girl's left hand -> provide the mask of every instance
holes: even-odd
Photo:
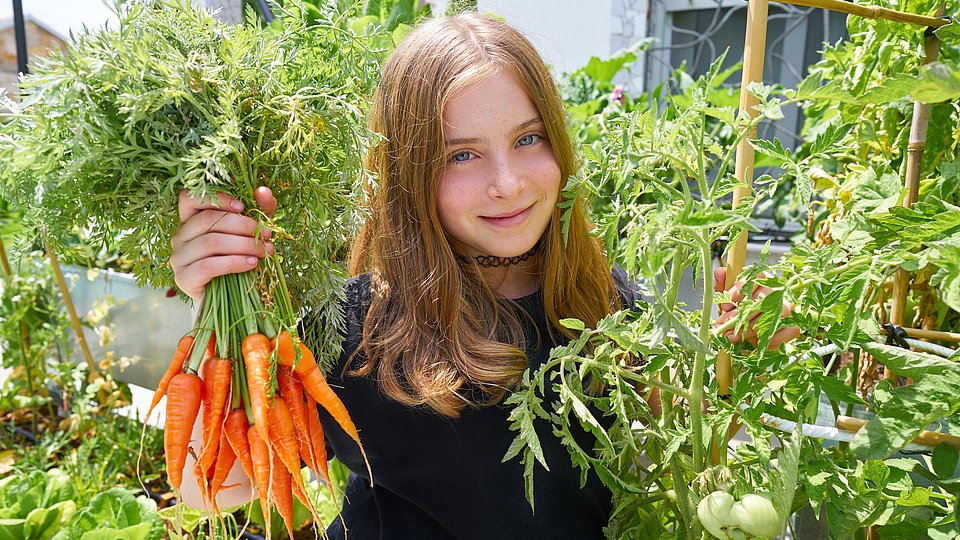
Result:
[[[736,282],[730,291],[732,303],[721,303],[719,306],[721,313],[715,322],[715,326],[721,326],[738,315],[738,306],[744,297],[742,289],[746,282],[741,280]],[[751,320],[746,330],[734,333],[733,329],[727,331],[726,335],[733,343],[737,343],[744,339],[756,346],[758,342],[756,330],[754,324],[760,314],[756,314]],[[767,349],[777,349],[782,344],[797,337],[801,330],[795,326],[780,328],[771,339]],[[718,292],[724,291],[726,280],[726,268],[720,267],[714,270],[714,290]],[[752,299],[757,300],[762,299],[772,291],[769,287],[755,286],[752,292]],[[785,301],[782,306],[781,317],[788,317],[793,309],[793,305]]]

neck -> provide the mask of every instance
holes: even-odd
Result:
[[[481,275],[494,291],[506,298],[514,299],[529,295],[537,291],[541,286],[539,256],[509,266],[480,268]]]

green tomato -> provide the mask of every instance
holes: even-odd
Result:
[[[727,492],[714,491],[701,501],[697,510],[701,523],[710,534],[722,540],[746,540],[758,537],[772,538],[781,532],[782,521],[771,501],[762,495],[752,494],[745,495],[739,501]]]

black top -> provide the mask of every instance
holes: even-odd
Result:
[[[544,421],[537,428],[550,472],[536,464],[534,475],[535,512],[525,499],[523,469],[519,456],[505,463],[500,462],[517,433],[508,429],[510,409],[501,405],[464,409],[459,418],[449,419],[426,408],[410,408],[383,395],[372,377],[342,376],[344,364],[361,342],[363,323],[370,304],[370,275],[362,275],[349,281],[346,290],[346,338],[339,366],[329,374],[328,382],[342,400],[358,428],[377,483],[370,487],[365,465],[355,443],[321,407],[320,412],[330,457],[334,455],[352,471],[346,489],[341,518],[334,521],[327,531],[330,538],[355,540],[396,539],[578,539],[601,538],[611,509],[611,494],[592,472],[581,490],[579,470],[572,465],[569,455]],[[521,318],[527,336],[540,334],[542,340],[528,339],[527,355],[532,370],[546,362],[551,346],[540,292],[518,299],[517,304],[531,315],[532,323]],[[620,268],[612,273],[625,305],[633,306],[639,296]],[[594,446],[585,432],[578,433],[586,448]],[[363,361],[358,353],[351,368]]]

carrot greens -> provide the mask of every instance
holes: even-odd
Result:
[[[0,131],[0,194],[21,209],[26,239],[43,237],[54,250],[69,250],[74,232],[83,229],[96,244],[116,249],[130,256],[137,283],[173,287],[170,239],[179,225],[177,208],[180,191],[216,202],[219,192],[239,198],[246,214],[260,222],[258,237],[269,230],[276,250],[251,271],[218,277],[207,284],[190,339],[170,370],[167,404],[166,440],[170,483],[179,491],[189,457],[202,456],[194,474],[200,493],[217,513],[216,495],[233,454],[252,458],[251,471],[272,469],[268,458],[295,436],[289,431],[271,439],[266,414],[287,400],[306,400],[300,385],[288,396],[280,396],[276,381],[277,353],[270,340],[283,331],[305,351],[307,340],[324,367],[340,355],[341,299],[346,272],[339,261],[360,220],[361,156],[369,138],[364,119],[364,93],[377,80],[379,52],[367,46],[375,41],[350,31],[345,14],[330,6],[312,12],[309,24],[292,9],[283,12],[279,22],[264,28],[255,20],[227,26],[186,0],[152,0],[123,4],[118,29],[79,34],[68,51],[38,61],[34,73],[21,80],[22,101],[0,103],[11,111]],[[286,489],[260,487],[264,504],[290,509],[291,489],[305,493],[297,467],[303,458],[325,475],[326,466],[287,447],[277,483],[285,481]],[[219,449],[221,425],[233,410],[253,421],[234,441],[260,434],[255,451]],[[258,186],[268,186],[278,201],[278,212],[272,218],[257,208],[253,193]],[[298,336],[298,319],[307,307],[326,324],[309,328],[316,335]],[[196,442],[191,434],[198,415],[203,417],[203,438]],[[320,404],[343,408],[334,395]],[[312,440],[310,432],[295,437]]]

